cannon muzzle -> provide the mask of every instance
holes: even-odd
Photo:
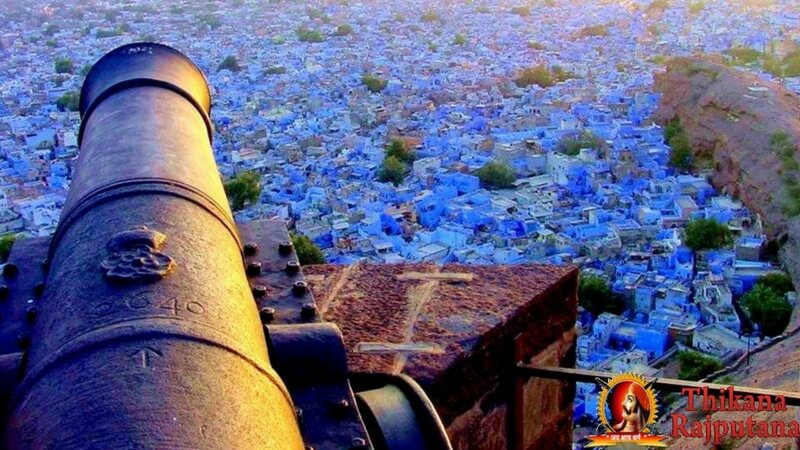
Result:
[[[49,250],[49,271],[25,365],[24,379],[14,392],[4,442],[8,449],[255,449],[295,450],[304,448],[291,396],[268,359],[265,333],[243,268],[242,247],[212,153],[209,88],[200,70],[184,55],[166,46],[148,43],[127,45],[110,52],[96,63],[83,85],[80,102],[82,121],[79,140],[81,149],[69,194]]]

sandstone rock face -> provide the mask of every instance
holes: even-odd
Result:
[[[800,97],[779,85],[717,63],[697,58],[678,58],[669,63],[666,71],[655,76],[655,89],[663,95],[655,120],[663,125],[675,116],[679,117],[695,148],[700,154],[714,159],[712,181],[716,187],[738,197],[753,211],[759,213],[771,238],[782,238],[781,260],[792,276],[797,286],[800,281],[800,218],[787,218],[781,209],[785,194],[781,180],[782,164],[770,147],[770,137],[774,131],[786,131],[800,144]],[[794,333],[791,337],[754,354],[750,365],[743,365],[730,374],[732,384],[790,391],[796,391],[800,385],[800,354],[797,350],[800,334]],[[768,443],[777,448],[798,448],[790,439],[745,438],[730,441],[731,448],[755,450]],[[705,448],[698,439],[676,438],[670,442],[670,448],[687,450]],[[780,413],[757,413],[756,420],[796,420],[796,410]],[[753,414],[735,413],[716,413],[713,420],[744,420]],[[788,329],[795,330],[799,322],[797,309]]]
[[[712,157],[714,169],[711,181],[718,189],[740,199],[754,212],[761,215],[768,237],[781,239],[781,259],[797,286],[800,282],[800,217],[787,218],[782,210],[786,195],[781,177],[783,169],[777,154],[770,147],[770,138],[775,131],[783,131],[794,137],[796,143],[800,143],[800,97],[777,83],[763,80],[754,75],[709,60],[694,57],[673,59],[667,66],[667,71],[655,75],[655,90],[663,95],[655,119],[663,125],[674,117],[679,117],[699,157]]]
[[[691,143],[700,155],[713,158],[714,170],[712,181],[716,187],[742,200],[751,210],[760,214],[770,237],[780,236],[787,231],[787,221],[782,211],[784,195],[781,179],[782,164],[770,147],[770,136],[776,131],[783,131],[793,136],[800,143],[800,97],[776,83],[763,80],[754,75],[707,60],[693,57],[673,59],[667,66],[667,71],[655,75],[655,90],[663,95],[655,120],[663,125],[677,115],[691,138]]]

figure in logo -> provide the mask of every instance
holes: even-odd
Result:
[[[641,385],[632,381],[627,381],[620,383],[614,387],[614,391],[611,397],[611,404],[613,420],[612,428],[615,432],[624,433],[636,433],[640,432],[645,428],[650,417],[650,411],[651,407],[649,398],[647,393]]]
[[[663,442],[667,437],[655,433],[653,427],[657,421],[658,403],[653,386],[657,380],[646,381],[642,376],[631,373],[626,373],[615,376],[608,380],[596,378],[597,383],[601,388],[598,400],[598,417],[600,425],[605,432],[586,437],[591,441],[584,447],[589,448],[606,448],[616,446],[623,446],[630,448],[637,446],[652,448],[664,448],[668,445]]]

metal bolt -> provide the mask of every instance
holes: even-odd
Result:
[[[41,297],[44,291],[45,285],[43,282],[39,282],[34,286],[33,291],[35,296],[37,297]]]
[[[0,284],[0,300],[4,300],[8,298],[9,294],[9,288],[8,286],[4,284]]]
[[[342,399],[331,403],[331,409],[334,414],[338,416],[341,416],[347,413],[350,407],[350,402],[346,399]]]
[[[7,263],[3,266],[2,273],[3,277],[8,278],[16,276],[18,272],[18,268],[16,264],[12,263]]]
[[[249,242],[244,245],[244,255],[247,256],[253,256],[257,254],[258,252],[258,244],[254,242]]]
[[[285,256],[287,256],[291,254],[293,250],[293,245],[291,241],[284,241],[279,244],[279,251],[280,255]]]
[[[300,269],[300,264],[296,261],[288,261],[285,268],[286,273],[290,275],[294,275],[298,273]]]
[[[267,323],[272,322],[275,318],[276,310],[272,307],[264,307],[259,310],[260,317],[262,322]]]
[[[356,450],[366,449],[367,447],[367,443],[365,439],[358,437],[352,439],[351,444],[351,449]]]
[[[306,445],[304,448],[304,450],[314,450],[314,447],[309,445]]]
[[[261,273],[262,268],[262,264],[258,261],[254,261],[247,264],[246,273],[248,276],[253,277],[259,276]]]
[[[33,322],[35,321],[38,315],[39,309],[35,306],[31,306],[26,309],[26,317],[28,321]]]
[[[301,318],[306,320],[310,320],[314,318],[317,314],[317,304],[313,302],[303,303],[301,310]]]
[[[305,295],[308,289],[308,284],[304,281],[298,281],[293,284],[292,291],[294,295],[299,297]]]
[[[255,298],[260,298],[266,295],[267,289],[264,285],[258,284],[257,285],[253,285],[251,289],[252,293]]]
[[[300,408],[296,408],[295,411],[296,417],[299,424],[302,424],[303,422],[303,410]]]

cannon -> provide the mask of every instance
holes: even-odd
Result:
[[[203,73],[191,60],[173,48],[155,43],[134,43],[117,48],[99,59],[87,76],[80,95],[79,156],[58,226],[52,237],[25,239],[15,244],[0,281],[0,403],[3,407],[2,442],[5,449],[241,449],[276,450],[325,449],[448,450],[451,445],[433,406],[415,381],[401,375],[349,373],[343,339],[336,325],[323,320],[306,285],[284,223],[270,220],[237,225],[229,206],[212,151],[211,95]]]

